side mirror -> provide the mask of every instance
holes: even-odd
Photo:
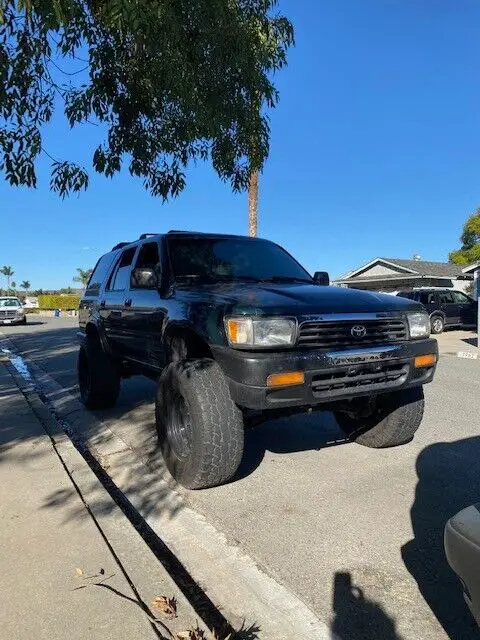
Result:
[[[330,282],[330,280],[328,272],[320,271],[316,271],[313,278],[317,285],[325,286],[329,286]]]
[[[144,289],[156,289],[158,286],[158,277],[154,268],[136,268],[132,271],[130,281],[131,288]]]

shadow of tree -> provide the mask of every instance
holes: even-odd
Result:
[[[416,466],[418,478],[414,502],[411,509],[411,518],[414,538],[401,548],[402,558],[407,568],[416,581],[420,592],[451,640],[469,640],[480,639],[480,632],[463,599],[461,585],[446,561],[443,540],[444,528],[448,519],[464,508],[479,501],[480,492],[480,437],[472,437],[452,442],[439,442],[426,447],[418,456]]]

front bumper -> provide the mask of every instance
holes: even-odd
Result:
[[[300,350],[279,352],[250,352],[221,347],[214,348],[214,355],[228,380],[233,400],[240,406],[253,410],[278,409],[285,407],[308,407],[422,385],[433,380],[435,366],[415,369],[413,362],[416,356],[434,354],[438,359],[438,344],[433,338],[402,343],[337,351]],[[266,386],[267,377],[273,373],[303,371],[305,375],[305,384],[272,389]]]
[[[24,317],[26,316],[23,316],[19,318],[18,317],[5,319],[0,319],[0,325],[5,326],[9,326],[13,325],[22,324],[24,321]]]

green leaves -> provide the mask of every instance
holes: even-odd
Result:
[[[462,246],[459,250],[451,252],[449,255],[450,262],[462,265],[470,265],[480,260],[480,208],[477,209],[467,220],[463,228],[463,231],[461,236]]]
[[[293,25],[284,17],[274,13],[276,0],[108,0],[0,0],[4,18],[0,26],[0,169],[11,184],[36,186],[36,158],[43,149],[42,128],[52,117],[55,108],[62,109],[71,127],[86,123],[101,125],[91,163],[96,171],[110,177],[119,172],[125,160],[132,175],[140,178],[151,195],[164,199],[178,195],[185,186],[186,167],[197,160],[210,160],[221,179],[230,182],[234,190],[246,189],[250,172],[261,170],[269,151],[269,125],[263,107],[274,108],[279,97],[271,75],[286,64],[287,49],[293,44]],[[70,158],[57,158],[52,165],[51,187],[62,196],[88,188],[88,174]]]

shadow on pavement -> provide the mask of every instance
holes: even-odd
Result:
[[[400,549],[406,567],[416,581],[420,592],[451,640],[471,640],[480,639],[480,632],[464,602],[460,583],[446,561],[443,543],[443,534],[445,525],[448,519],[462,509],[478,501],[480,496],[480,437],[472,437],[457,441],[435,443],[425,448],[418,456],[416,465],[418,480],[414,502],[411,509],[411,518],[414,538]]]
[[[240,467],[232,481],[236,481],[244,478],[251,474],[260,466],[267,451],[279,454],[284,454],[312,450],[318,450],[347,443],[344,433],[339,429],[332,413],[319,411],[308,414],[268,421],[246,431],[244,455]]]
[[[366,598],[362,589],[352,583],[351,573],[345,572],[336,572],[334,579],[333,605],[334,619],[331,627],[333,634],[341,640],[401,640],[401,636],[397,634],[395,621],[383,609],[380,604]]]
[[[463,338],[462,341],[472,346],[477,347],[478,343],[478,339],[475,337],[471,338]]]

